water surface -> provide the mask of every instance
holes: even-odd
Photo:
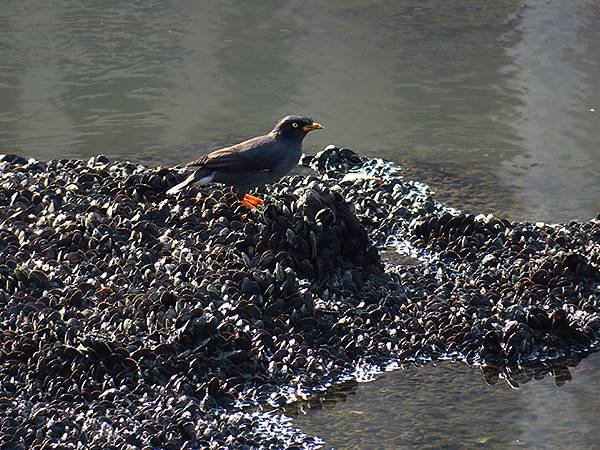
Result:
[[[461,0],[365,1],[341,0],[311,4],[290,0],[265,0],[257,2],[202,0],[135,0],[130,2],[78,0],[7,0],[0,18],[0,152],[14,151],[37,158],[86,157],[100,152],[115,157],[166,165],[181,162],[197,154],[268,130],[277,119],[288,113],[306,113],[326,123],[327,129],[306,140],[309,153],[331,142],[352,147],[362,153],[383,156],[422,170],[418,174],[449,195],[448,199],[467,209],[485,209],[512,217],[555,221],[594,216],[599,208],[600,180],[599,124],[600,100],[600,4],[592,0],[560,1]]]
[[[600,438],[600,421],[597,415],[600,405],[597,387],[600,383],[600,357],[593,355],[575,367],[563,368],[574,380],[565,383],[549,374],[541,380],[535,380],[514,389],[502,380],[492,387],[483,382],[481,370],[447,362],[437,365],[415,367],[386,374],[374,382],[352,386],[345,386],[324,399],[323,406],[295,416],[294,423],[308,433],[317,433],[331,446],[342,449],[458,448],[596,449]]]

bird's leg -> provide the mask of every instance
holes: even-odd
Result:
[[[245,194],[243,198],[239,200],[241,204],[247,207],[247,208],[254,209],[263,204],[264,202],[263,200],[257,197],[247,194]]]
[[[250,209],[255,209],[257,206],[250,202],[250,201],[243,199],[238,201],[244,206]]]
[[[244,201],[246,201],[254,205],[255,206],[259,206],[263,204],[264,202],[263,200],[257,197],[253,196],[249,194],[245,194],[244,197]]]

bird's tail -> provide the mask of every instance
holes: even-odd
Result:
[[[214,179],[215,173],[205,169],[198,169],[188,177],[182,182],[169,189],[166,193],[168,195],[174,195],[176,194],[188,186],[193,184],[197,184],[202,185],[210,183]]]

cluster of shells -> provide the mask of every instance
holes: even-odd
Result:
[[[390,174],[390,167],[376,160],[363,160],[349,150],[330,147],[304,163],[317,170],[311,174],[291,176],[265,189],[266,206],[248,211],[226,187],[191,188],[173,197],[164,192],[186,176],[182,172],[105,159],[36,161],[6,155],[0,162],[0,448],[206,448],[266,446],[305,444],[307,438],[300,433],[264,433],[259,416],[234,409],[240,405],[286,402],[296,394],[337,380],[359,364],[454,355],[485,363],[487,379],[536,359],[580,355],[591,350],[600,331],[599,295],[600,221],[552,226],[511,222],[489,216],[473,216],[445,208],[415,185]],[[381,263],[377,246],[384,246],[392,235],[427,256],[421,264],[387,266]]]
[[[542,223],[513,222],[490,215],[466,214],[438,203],[428,192],[398,178],[388,176],[389,167],[374,160],[361,160],[348,149],[343,156],[340,149],[333,147],[325,150],[308,164],[338,182],[339,192],[353,202],[358,219],[382,247],[393,237],[424,256],[427,263],[412,267],[398,266],[389,269],[388,274],[395,274],[407,297],[400,307],[413,317],[415,326],[407,326],[407,335],[419,344],[408,352],[431,357],[454,354],[490,367],[517,367],[531,360],[567,358],[593,348],[600,332],[600,217],[584,222],[550,225]],[[371,176],[349,178],[348,171]]]

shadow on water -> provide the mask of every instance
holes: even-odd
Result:
[[[319,399],[289,408],[287,412],[294,417],[294,424],[308,433],[318,433],[330,447],[349,449],[376,448],[386,449],[407,448],[593,448],[600,438],[599,420],[596,414],[600,403],[594,387],[600,383],[600,357],[596,354],[578,364],[574,362],[556,367],[541,367],[514,375],[510,383],[500,380],[491,372],[472,367],[450,362],[407,367],[381,375],[376,381],[363,385],[352,382],[331,390]]]

